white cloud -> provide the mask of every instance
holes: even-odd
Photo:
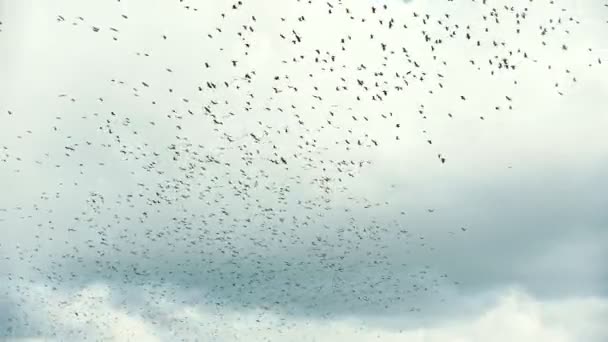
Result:
[[[528,342],[545,341],[558,342],[601,341],[608,337],[608,328],[603,324],[608,316],[608,301],[604,298],[583,298],[552,301],[540,301],[518,290],[508,290],[498,297],[495,305],[473,317],[447,320],[437,325],[411,329],[386,328],[360,319],[324,320],[308,320],[277,315],[262,311],[236,312],[209,306],[185,306],[169,303],[167,297],[147,298],[144,305],[117,305],[111,289],[104,285],[94,285],[73,293],[59,293],[32,287],[31,291],[38,296],[31,296],[25,307],[29,315],[45,322],[54,329],[40,335],[38,340],[53,341],[52,330],[56,333],[56,340],[67,341],[81,340],[85,336],[91,339],[105,338],[110,341],[164,341],[180,339],[191,340],[238,341],[349,341],[357,342],[374,341],[441,342],[509,342],[513,341]],[[12,341],[34,341],[37,339],[16,339]],[[36,298],[43,301],[43,305],[34,302]],[[404,315],[403,323],[409,318]]]
[[[366,180],[350,184],[350,190],[377,201],[391,200],[395,214],[406,208],[408,229],[433,239],[438,253],[408,255],[408,263],[432,264],[465,283],[462,289],[484,291],[515,282],[540,294],[602,293],[605,271],[597,260],[605,260],[603,198],[595,191],[603,185],[605,162],[605,115],[607,85],[597,68],[588,68],[587,45],[607,52],[594,1],[568,0],[580,16],[589,17],[569,46],[571,52],[553,55],[531,50],[543,65],[522,63],[516,88],[483,74],[476,75],[452,62],[446,88],[476,94],[466,109],[448,91],[444,100],[427,103],[428,121],[423,127],[415,114],[426,88],[412,89],[404,101],[387,102],[381,109],[398,114],[405,133],[397,143],[391,136],[381,150],[367,155],[379,166],[368,171]],[[28,145],[15,138],[7,142],[15,154],[29,161],[41,159],[47,145],[51,153],[64,150],[64,137],[43,133],[56,122],[51,112],[74,118],[109,109],[89,103],[102,93],[113,110],[126,113],[148,113],[140,100],[107,87],[112,76],[137,84],[144,79],[152,84],[149,95],[171,104],[163,86],[173,81],[153,63],[138,63],[134,52],[151,50],[156,61],[170,61],[181,89],[194,89],[201,79],[199,55],[210,59],[214,73],[204,77],[232,75],[233,69],[215,53],[216,45],[199,44],[207,29],[215,30],[217,4],[209,1],[200,16],[186,16],[179,5],[134,1],[119,8],[133,19],[124,23],[113,3],[91,5],[67,0],[47,5],[30,1],[7,3],[8,30],[1,38],[11,52],[0,57],[8,82],[0,83],[0,101],[19,114],[1,126],[8,132],[35,131]],[[124,305],[112,286],[94,285],[73,293],[63,287],[58,291],[24,285],[14,298],[26,315],[10,318],[28,323],[28,337],[18,341],[81,341],[84,337],[122,341],[171,341],[179,338],[220,341],[458,341],[606,341],[608,333],[602,322],[608,321],[607,299],[538,300],[519,291],[503,293],[495,305],[471,318],[465,304],[457,321],[433,320],[433,325],[413,330],[410,316],[403,316],[403,332],[393,328],[398,317],[390,318],[391,323],[350,320],[311,321],[259,311],[239,312],[186,300],[183,306],[170,301],[180,296],[143,294],[146,300],[136,305],[130,297]],[[112,160],[117,156],[104,150],[83,158],[87,168],[87,185],[62,191],[53,215],[54,227],[39,239],[37,225],[14,218],[4,225],[13,227],[6,252],[8,262],[0,263],[0,271],[33,278],[43,270],[64,275],[75,270],[54,257],[76,252],[86,266],[101,261],[97,249],[81,247],[96,229],[79,228],[76,235],[60,229],[82,208],[90,190],[104,191],[110,204],[119,192],[138,191],[122,162],[97,170],[90,158]],[[302,88],[332,80],[317,74],[314,82],[307,79],[312,65],[284,66],[279,60],[315,48],[331,51],[345,32],[354,32],[346,64],[377,65],[380,57],[370,52],[367,35],[355,34],[360,27],[328,16],[317,16],[313,6],[261,1],[238,12],[245,18],[255,13],[268,13],[268,18],[258,21],[254,52],[239,64],[263,74],[287,74]],[[0,207],[15,207],[38,197],[41,191],[54,193],[54,180],[81,179],[67,161],[59,172],[53,165],[65,159],[58,159],[43,170],[39,166],[23,169],[19,178],[11,167],[1,170],[5,196],[0,196]],[[314,24],[302,28],[306,48],[286,47],[278,37],[278,16],[314,18]],[[54,21],[58,13],[70,18],[80,14],[96,25],[121,26],[120,50],[114,41],[91,35],[88,26],[60,25]],[[554,75],[545,65],[570,66],[581,82],[567,89],[568,96],[558,100],[552,85]],[[160,132],[148,127],[149,116],[132,115],[136,126],[154,149],[172,141],[174,133],[159,126]],[[188,263],[191,255],[161,242],[144,246],[155,251],[151,259],[179,265]],[[384,38],[397,49],[407,41],[415,58],[427,57],[415,39],[419,31],[395,31]],[[480,122],[477,113],[508,94],[514,98],[515,110]],[[96,122],[63,125],[73,141],[96,138]],[[449,162],[441,167],[419,132],[424,128],[433,134],[433,144],[449,157]],[[231,123],[229,131],[240,137],[259,117],[253,114]],[[285,255],[276,255],[274,250],[255,250],[280,262],[308,252],[294,244]],[[110,262],[125,266],[131,262],[129,253],[142,251],[125,243],[122,254],[113,250]],[[442,15],[444,6],[421,1],[409,4],[416,12]],[[449,9],[457,23],[470,20],[471,2]],[[210,139],[194,116],[189,125],[194,144]],[[516,39],[501,31],[498,35],[528,51],[539,42],[529,37]],[[372,135],[385,134],[388,123],[373,120],[366,127]],[[462,45],[445,42],[445,56],[465,56]],[[272,83],[270,79],[256,83],[256,98],[266,98]],[[271,282],[261,284],[245,302],[267,295]],[[63,91],[79,99],[70,108],[56,98]],[[464,235],[445,235],[463,222],[471,229]],[[318,135],[320,145],[333,146],[333,132]],[[169,33],[168,49],[154,45],[161,33]],[[327,95],[325,102],[348,105],[346,97]],[[401,261],[403,246],[396,239],[393,258]],[[308,98],[286,98],[303,109]],[[328,151],[323,157],[344,157],[342,149]],[[133,224],[128,232],[139,237],[144,227]],[[376,107],[365,102],[360,111],[376,114]],[[354,276],[349,284],[359,290],[365,282]],[[364,264],[352,274],[376,272]],[[394,191],[383,188],[388,179],[399,186]],[[439,210],[436,215],[427,215],[426,208],[431,205]],[[371,242],[360,251],[378,252]],[[192,268],[204,274],[207,270],[194,263]],[[292,304],[302,292],[290,292]],[[369,2],[361,5],[361,13],[368,13]],[[479,58],[489,51],[480,49],[473,56]],[[445,118],[448,111],[456,113],[454,120]],[[298,279],[299,275],[287,274],[286,280]],[[164,110],[148,114],[165,117]],[[35,249],[34,260],[24,257]],[[137,147],[142,141],[134,140],[127,143]],[[79,278],[89,281],[89,273]]]

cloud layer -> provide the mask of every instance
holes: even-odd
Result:
[[[0,240],[0,339],[76,341],[102,339],[124,341],[212,340],[217,341],[398,341],[433,342],[522,341],[607,341],[608,299],[608,251],[607,172],[608,83],[604,75],[607,44],[603,15],[594,1],[562,1],[555,6],[531,1],[527,21],[519,27],[533,33],[565,14],[585,19],[581,25],[564,17],[569,33],[557,30],[549,36],[517,35],[510,25],[498,25],[483,37],[486,19],[495,15],[480,1],[458,2],[393,1],[384,15],[406,22],[411,31],[370,29],[375,22],[329,16],[327,3],[260,1],[246,4],[232,26],[218,14],[233,3],[203,2],[195,16],[190,5],[143,1],[91,4],[73,0],[0,2],[0,45],[8,50],[0,58],[0,187],[0,232],[9,238]],[[382,83],[375,67],[387,74],[415,74],[407,91],[379,102],[333,90],[339,74],[353,82],[350,89]],[[455,23],[488,41],[472,53],[466,39],[444,42],[441,55],[429,49],[420,33],[449,36],[448,23]],[[517,71],[512,74],[476,72],[474,67],[509,52],[516,54]],[[242,52],[241,27],[256,14],[254,47],[244,59]],[[342,38],[349,54],[337,54],[336,63],[314,61],[309,56],[330,60]],[[279,37],[296,29],[305,38],[299,46]],[[353,4],[352,13],[370,13],[369,1]],[[374,54],[382,42],[399,53]],[[436,31],[414,21],[443,22]],[[287,30],[277,24],[285,17],[297,22]],[[208,91],[205,81],[217,82],[222,91]],[[205,110],[226,122],[218,129]],[[519,8],[515,1],[502,1],[500,8]],[[303,95],[285,95],[295,83]],[[114,41],[109,27],[118,27],[120,40]],[[522,17],[499,17],[506,24]],[[516,48],[528,51],[530,58],[522,58]],[[208,33],[227,38],[208,40]],[[438,152],[449,159],[440,164]],[[238,57],[238,68],[229,62]]]
[[[394,327],[374,325],[373,319],[353,318],[326,321],[321,319],[303,320],[276,315],[269,311],[257,310],[246,312],[234,312],[222,310],[212,306],[197,306],[165,301],[159,297],[148,296],[139,308],[118,300],[114,289],[102,284],[94,284],[72,293],[33,287],[27,290],[33,296],[20,304],[23,312],[29,312],[31,322],[38,322],[38,329],[44,329],[46,335],[38,336],[33,331],[30,336],[15,337],[8,341],[41,341],[98,339],[106,339],[118,341],[162,341],[179,339],[192,340],[236,341],[332,341],[345,340],[358,342],[369,341],[457,342],[510,341],[532,342],[537,341],[571,342],[584,341],[597,342],[604,341],[608,336],[608,329],[604,323],[608,313],[608,302],[604,299],[590,297],[545,301],[539,301],[514,288],[500,293],[490,307],[476,315],[437,324],[426,322],[415,328],[399,328],[401,320],[407,320],[406,315],[389,318]],[[154,290],[159,294],[169,289],[159,287]]]

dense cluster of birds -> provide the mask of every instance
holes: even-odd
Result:
[[[275,10],[250,0],[217,3],[207,31],[180,29],[180,18],[161,32],[146,29],[141,45],[149,48],[135,51],[121,41],[133,39],[131,22],[145,19],[146,13],[124,12],[117,6],[110,25],[65,9],[55,17],[59,32],[79,32],[95,44],[115,43],[117,55],[132,63],[129,72],[87,79],[82,87],[97,89],[94,95],[79,89],[48,89],[62,109],[62,113],[39,113],[50,125],[0,136],[0,168],[12,178],[44,174],[38,197],[0,209],[0,222],[5,238],[1,243],[3,262],[28,266],[4,273],[0,282],[23,297],[31,296],[18,284],[31,282],[54,290],[64,284],[82,284],[92,281],[108,282],[119,289],[139,285],[157,298],[175,302],[175,295],[157,289],[158,285],[200,290],[186,301],[242,309],[261,309],[293,315],[346,315],[353,311],[418,312],[424,309],[415,298],[426,297],[441,301],[444,286],[458,286],[459,280],[423,261],[435,248],[427,235],[406,223],[411,209],[365,190],[369,182],[404,196],[408,195],[396,185],[371,178],[379,156],[389,150],[407,151],[409,144],[425,144],[438,169],[458,162],[442,148],[449,144],[433,133],[435,127],[455,121],[488,122],[517,109],[522,75],[541,71],[553,78],[544,80],[558,99],[576,84],[578,68],[599,68],[603,61],[591,46],[580,52],[576,31],[584,21],[556,1],[433,1],[426,10],[413,9],[414,2],[358,3],[336,0],[289,0]],[[174,1],[186,18],[210,11],[199,9],[196,1]],[[27,115],[3,102],[2,127]],[[24,226],[36,228],[29,246],[7,232]],[[18,326],[28,326],[28,317],[11,317],[3,334],[10,337]],[[554,56],[575,53],[578,65],[556,65]],[[450,235],[468,234],[466,221],[453,226]],[[11,18],[1,18],[0,35],[11,31]],[[29,156],[14,146],[29,145],[36,151]],[[423,209],[424,215],[437,215],[432,203]],[[87,320],[85,313],[75,311],[73,319]],[[140,316],[158,317],[144,310]]]

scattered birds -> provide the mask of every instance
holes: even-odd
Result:
[[[461,283],[429,265],[403,266],[402,253],[433,253],[432,241],[422,232],[404,227],[417,208],[396,209],[397,204],[366,195],[355,183],[364,182],[384,151],[405,150],[414,139],[424,145],[433,166],[448,171],[451,163],[459,164],[458,156],[446,156],[444,139],[433,134],[438,121],[447,126],[468,120],[483,128],[516,106],[521,70],[541,70],[552,77],[547,87],[562,97],[576,81],[574,65],[553,65],[552,53],[566,55],[577,49],[575,30],[581,21],[565,9],[558,9],[556,18],[543,15],[554,3],[532,10],[525,4],[502,6],[474,0],[479,12],[472,18],[437,4],[417,13],[405,5],[366,5],[332,0],[319,7],[311,1],[291,0],[294,11],[270,13],[239,1],[219,9],[215,20],[190,36],[147,31],[137,50],[118,43],[116,52],[136,70],[158,69],[138,79],[131,72],[117,71],[103,80],[87,80],[100,92],[91,97],[78,89],[52,89],[65,114],[52,115],[48,126],[12,132],[0,141],[0,165],[17,173],[32,166],[55,181],[44,186],[30,203],[3,209],[0,215],[11,216],[15,225],[37,226],[34,246],[16,246],[8,258],[21,258],[44,285],[52,288],[69,281],[85,281],[89,275],[102,274],[118,284],[206,284],[208,292],[199,299],[220,306],[240,305],[259,310],[271,297],[274,310],[287,310],[296,305],[309,311],[322,310],[325,303],[334,303],[335,314],[361,310],[397,310],[423,296],[442,298],[441,287]],[[51,23],[85,31],[93,43],[129,36],[126,23],[137,23],[146,13],[116,14],[107,24],[65,14],[50,17]],[[13,139],[24,145],[45,134],[53,137],[31,161],[7,141]],[[484,79],[484,94],[469,94],[458,73],[465,73],[469,81]],[[584,52],[588,67],[599,67],[603,61],[592,50]],[[198,8],[178,2],[185,17],[200,14]],[[421,205],[417,210],[432,219],[444,213]],[[181,40],[197,42],[176,52],[172,44]],[[25,115],[17,115],[8,109],[2,125]],[[271,46],[270,61],[260,58],[259,52]],[[10,273],[7,286],[13,287],[21,275]],[[66,246],[60,255],[50,253],[53,245]],[[180,55],[191,56],[197,65],[189,66]],[[440,111],[434,105],[445,102],[451,107]],[[67,201],[79,201],[70,211],[65,208]],[[414,315],[425,308],[411,306],[408,310]],[[373,277],[359,274],[361,269],[372,270]],[[460,231],[474,234],[478,230],[460,227]],[[71,109],[82,102],[87,111]],[[338,26],[338,20],[350,22],[351,26]],[[310,33],[321,26],[320,37]],[[407,135],[420,127],[421,135]],[[165,300],[172,295],[153,293]]]

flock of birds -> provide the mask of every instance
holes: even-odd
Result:
[[[503,1],[481,0],[376,3],[339,1],[289,0],[276,7],[245,0],[213,4],[213,16],[192,1],[173,1],[185,18],[203,14],[215,18],[204,33],[180,29],[180,17],[161,32],[148,30],[134,38],[130,34],[147,13],[123,11],[125,1],[118,0],[111,26],[66,9],[54,17],[58,32],[83,35],[94,44],[116,44],[113,53],[131,66],[125,72],[88,80],[81,86],[99,90],[93,97],[78,89],[49,89],[62,113],[39,113],[50,125],[20,132],[3,132],[0,138],[0,166],[6,178],[45,174],[38,196],[0,209],[0,224],[7,239],[0,242],[2,264],[26,265],[2,274],[2,287],[24,298],[30,296],[23,282],[55,289],[65,285],[102,281],[121,289],[139,285],[155,297],[175,302],[177,297],[157,287],[199,289],[188,301],[242,310],[261,309],[291,315],[329,317],[357,312],[419,312],[425,309],[416,298],[442,300],[442,288],[458,285],[460,280],[424,262],[422,255],[432,254],[435,246],[425,233],[407,226],[410,210],[361,188],[369,181],[406,197],[405,189],[371,178],[379,156],[391,150],[407,151],[408,144],[423,144],[439,169],[458,162],[443,148],[449,143],[433,133],[434,127],[460,120],[474,124],[491,121],[518,109],[517,89],[535,72],[552,77],[543,81],[558,99],[577,83],[577,69],[601,67],[603,61],[591,46],[581,51],[576,28],[585,23],[557,0]],[[28,329],[28,317],[11,317],[0,336],[13,336],[18,329]],[[0,103],[2,127],[28,114]],[[34,227],[29,245],[10,232],[17,227]],[[555,65],[556,56],[574,53],[577,65]],[[121,41],[138,38],[147,49],[134,51]],[[0,18],[0,37],[11,32],[11,18]],[[468,234],[465,221],[453,228],[451,235]],[[36,152],[29,158],[16,147],[30,144]],[[159,316],[148,309],[138,312],[143,318]],[[74,311],[74,320],[87,320],[86,313]],[[436,215],[434,206],[423,208],[424,215]],[[154,71],[147,76],[132,70],[140,68]],[[85,333],[70,329],[71,339]],[[422,263],[411,264],[408,255]]]

